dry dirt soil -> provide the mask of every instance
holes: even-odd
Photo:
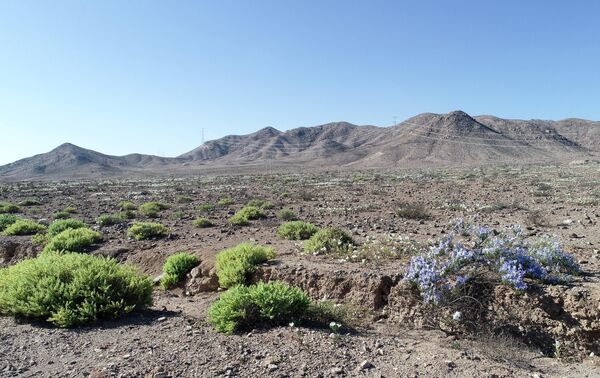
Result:
[[[160,275],[166,256],[185,250],[198,256],[203,263],[188,276],[184,286],[172,291],[155,290],[153,307],[120,319],[72,329],[56,329],[44,323],[0,316],[0,377],[202,377],[225,376],[256,377],[600,377],[600,223],[600,166],[592,163],[578,165],[512,166],[460,169],[298,173],[263,175],[235,175],[172,179],[3,184],[0,188],[0,200],[16,203],[26,199],[38,199],[42,205],[21,208],[25,217],[50,223],[53,212],[72,206],[78,211],[72,216],[85,221],[103,233],[103,241],[89,251],[137,266],[143,272],[154,277]],[[455,218],[463,218],[498,229],[511,224],[521,224],[529,235],[556,234],[565,250],[573,254],[586,273],[567,286],[535,287],[519,297],[499,287],[489,301],[490,314],[503,321],[514,321],[517,333],[494,332],[492,326],[475,333],[449,332],[427,322],[414,296],[402,289],[401,278],[410,256],[441,238]],[[206,322],[206,309],[220,296],[214,281],[214,257],[219,251],[247,240],[274,247],[278,258],[258,268],[252,280],[282,279],[307,291],[315,300],[328,299],[344,305],[356,328],[337,336],[326,327],[301,327],[255,328],[230,336],[218,334]],[[282,221],[275,215],[283,208],[294,210],[303,221],[348,230],[362,247],[362,254],[354,259],[303,254],[300,242],[281,240],[275,232]],[[127,237],[127,224],[102,227],[95,224],[98,215],[118,212],[121,199],[139,204],[156,200],[171,206],[151,220],[169,226],[171,233],[167,238],[138,242]],[[37,254],[40,248],[31,244],[31,236],[5,237],[0,237],[0,264],[9,265]],[[266,199],[275,206],[264,211],[268,216],[245,227],[232,227],[227,220],[251,199]],[[404,218],[396,210],[409,206],[428,216],[423,219]],[[215,204],[224,197],[231,197],[235,204],[202,211],[200,204]],[[194,228],[191,221],[201,215],[213,220],[215,227]],[[558,338],[564,345],[560,359],[552,354],[552,345]],[[137,213],[137,220],[150,220]]]

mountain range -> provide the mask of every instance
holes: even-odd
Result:
[[[594,157],[600,153],[600,122],[572,118],[559,121],[503,119],[486,115],[472,117],[460,110],[444,114],[423,113],[391,127],[359,126],[345,122],[337,122],[311,127],[301,127],[283,132],[269,126],[249,135],[233,135],[206,142],[197,148],[174,158],[137,154],[118,156],[107,155],[66,143],[48,152],[20,160],[0,167],[0,180],[27,180],[82,179],[183,174],[211,169],[215,170],[278,165],[301,168],[322,168],[345,167],[354,169],[373,168],[420,167],[447,165],[474,165],[481,164],[567,161]]]

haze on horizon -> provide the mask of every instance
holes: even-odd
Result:
[[[247,134],[267,126],[282,130],[343,120],[358,124],[385,126],[423,112],[445,113],[459,108],[472,115],[491,114],[505,118],[563,119],[572,117],[600,120],[600,49],[600,32],[596,21],[600,4],[592,0],[574,3],[538,0],[525,2],[432,1],[422,2],[273,1],[177,2],[139,1],[123,2],[113,0],[100,2],[77,2],[7,1],[0,3],[0,129],[3,143],[0,152],[0,165],[50,150],[65,142],[116,156],[134,152],[172,157],[199,146],[203,127],[207,141],[231,134]]]

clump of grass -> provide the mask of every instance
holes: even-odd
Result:
[[[7,315],[45,320],[59,327],[67,327],[94,322],[104,318],[111,319],[152,304],[152,283],[150,279],[138,274],[134,268],[122,265],[112,259],[77,253],[62,254],[51,252],[42,254],[36,258],[25,260],[0,271],[0,313]]]
[[[24,207],[37,206],[39,206],[43,204],[39,201],[35,199],[26,199],[22,201],[17,205]]]
[[[181,203],[181,204],[185,203],[189,203],[193,202],[193,198],[192,198],[188,196],[178,196],[176,199],[177,203]]]
[[[133,211],[137,210],[138,207],[133,202],[126,200],[119,202],[118,207],[123,211]]]
[[[410,203],[406,202],[401,204],[397,211],[396,210],[397,215],[403,218],[417,220],[422,220],[430,218],[430,214],[429,213],[423,204],[415,203]]]
[[[165,289],[169,289],[176,286],[182,281],[186,274],[199,264],[199,259],[195,256],[185,252],[181,252],[168,257],[163,267],[163,276],[161,280],[161,286]]]
[[[246,327],[253,327],[259,324],[277,325],[286,324],[292,321],[298,321],[305,317],[311,302],[307,294],[298,288],[292,287],[282,282],[260,283],[248,287],[242,286],[236,286],[221,295],[220,299],[211,306],[208,313],[208,320],[218,332],[229,334]]]
[[[213,227],[213,222],[209,219],[205,217],[197,217],[192,223],[192,224],[194,227],[203,228]]]
[[[297,214],[292,210],[290,209],[283,209],[276,213],[277,218],[284,221],[288,221],[297,220],[298,218]]]
[[[212,204],[206,203],[199,206],[198,209],[199,210],[203,212],[209,212],[213,210],[214,210],[215,206]]]
[[[20,211],[20,207],[17,205],[9,203],[4,202],[0,202],[0,214],[17,213]]]
[[[181,210],[178,210],[173,213],[173,217],[176,219],[183,219],[185,217],[185,213]]]
[[[158,238],[166,236],[169,232],[169,229],[163,225],[159,223],[143,222],[136,222],[128,229],[128,237],[133,238],[137,240],[143,240],[153,238]]]
[[[53,219],[57,220],[60,219],[66,219],[71,218],[71,213],[64,211],[60,210],[62,211],[55,211],[53,214]]]
[[[13,224],[18,220],[20,219],[19,217],[11,214],[0,214],[0,232],[3,231],[9,226]]]
[[[70,207],[66,207],[63,211],[68,213],[71,214],[75,214],[77,213],[77,209],[75,207],[69,206]]]
[[[51,223],[48,228],[47,235],[51,238],[68,229],[86,228],[88,226],[84,222],[76,219],[65,219],[63,220],[57,220]]]
[[[271,209],[275,206],[270,202],[265,200],[259,199],[253,199],[247,203],[247,206],[252,207],[254,207],[264,209]]]
[[[43,225],[31,220],[23,219],[19,219],[4,229],[4,234],[11,236],[22,235],[32,235],[46,230],[46,226]]]
[[[220,206],[229,206],[234,204],[236,202],[232,199],[234,198],[226,197],[221,199],[220,199],[217,204]]]
[[[77,228],[75,229],[67,229],[52,237],[42,252],[56,251],[54,252],[83,252],[84,249],[101,240],[102,238],[100,233],[88,228]]]
[[[266,247],[249,243],[243,243],[231,248],[227,249],[217,254],[216,259],[216,270],[219,281],[219,285],[224,288],[228,288],[237,285],[246,283],[248,275],[252,273],[257,265],[275,257],[276,255],[275,251],[271,248]]]
[[[264,217],[264,215],[257,207],[246,206],[234,214],[230,219],[230,223],[234,225],[242,226],[249,225],[250,221]]]
[[[302,221],[292,221],[284,224],[279,227],[277,232],[279,236],[285,239],[292,240],[302,240],[309,239],[313,235],[318,232],[319,228],[310,223]]]
[[[308,240],[304,243],[304,252],[312,254],[347,254],[349,249],[353,246],[354,242],[350,235],[343,230],[332,228],[326,228],[318,231]]]
[[[160,212],[169,208],[169,206],[165,204],[158,202],[146,202],[139,206],[139,212],[144,215],[148,217],[153,218],[158,217],[159,212]]]
[[[102,226],[109,226],[122,223],[126,220],[125,219],[120,213],[118,214],[103,214],[98,217],[96,221],[96,223]]]

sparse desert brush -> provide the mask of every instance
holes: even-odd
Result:
[[[118,207],[123,211],[133,211],[137,210],[138,207],[133,202],[126,200],[119,202]]]
[[[243,226],[248,225],[250,220],[258,219],[264,217],[264,214],[258,208],[250,206],[246,206],[234,214],[230,219],[230,223],[234,225]]]
[[[46,231],[46,226],[31,220],[23,219],[18,219],[10,225],[4,229],[4,234],[9,236],[22,235],[31,235]]]
[[[354,244],[354,242],[351,236],[343,230],[332,228],[326,228],[318,231],[308,240],[304,244],[304,249],[305,253],[316,254],[339,254],[346,255]]]
[[[396,259],[415,255],[421,251],[421,246],[415,241],[404,235],[392,235],[392,234],[375,237],[368,235],[363,243],[353,249],[352,254],[348,256],[349,260],[354,261],[364,261],[362,260],[374,261]]]
[[[88,227],[83,221],[75,219],[66,219],[62,220],[56,220],[51,223],[48,228],[47,233],[49,237],[53,237],[64,231],[68,229],[73,229],[84,228]]]
[[[128,230],[128,237],[133,238],[137,240],[142,240],[146,239],[164,237],[169,233],[169,229],[163,225],[159,223],[143,222],[135,222]]]
[[[19,206],[27,207],[34,206],[38,206],[42,204],[41,202],[35,199],[26,199],[18,203]]]
[[[280,325],[295,321],[300,321],[305,317],[311,302],[307,294],[298,288],[292,287],[282,282],[260,283],[248,287],[242,286],[236,286],[223,293],[217,302],[212,305],[208,312],[208,320],[218,332],[229,334],[241,329],[264,324],[269,325]]]
[[[209,212],[213,210],[214,210],[215,206],[213,204],[205,203],[206,204],[201,204],[198,208],[199,211],[205,212]]]
[[[310,223],[302,221],[293,221],[285,223],[278,228],[277,232],[279,236],[285,239],[292,240],[302,240],[309,239],[313,235],[320,230],[316,226]]]
[[[400,204],[400,205],[396,212],[398,216],[408,219],[421,220],[431,218],[429,213],[423,204],[415,203],[411,203],[405,202]]]
[[[189,203],[193,202],[193,198],[192,198],[188,196],[179,196],[176,198],[176,202],[179,203],[183,204],[185,203]]]
[[[20,217],[10,214],[0,214],[0,232],[5,230],[6,228],[14,223],[18,220],[20,219]]]
[[[77,228],[75,229],[67,229],[52,237],[48,243],[44,248],[43,252],[48,252],[52,251],[59,252],[83,252],[84,249],[101,240],[102,236],[99,232],[86,228]]]
[[[84,254],[72,253],[61,254],[50,251],[32,259],[27,259],[0,271],[0,313],[13,316],[44,320],[60,327],[67,327],[94,322],[104,318],[112,319],[135,310],[144,308],[152,303],[152,283],[150,279],[138,274],[134,268],[120,264],[112,259]]]
[[[159,212],[160,212],[169,208],[169,205],[164,204],[159,202],[146,202],[139,206],[139,209],[138,207],[139,212],[147,217],[153,218],[158,217]]]
[[[219,285],[224,288],[228,288],[236,285],[245,284],[247,281],[248,275],[252,273],[257,265],[275,257],[276,255],[275,251],[271,248],[249,243],[243,243],[225,250],[217,254],[216,259],[216,270],[219,281]]]
[[[297,214],[292,210],[290,209],[283,209],[276,213],[277,218],[282,220],[287,221],[297,220],[298,218]]]
[[[229,197],[225,197],[225,198],[220,199],[217,204],[220,206],[229,206],[234,204],[235,202],[233,199]]]
[[[134,219],[136,215],[135,215],[134,211],[130,210],[125,210],[115,214],[122,219],[126,220],[130,219]]]
[[[102,214],[97,218],[96,222],[98,225],[105,226],[109,226],[122,223],[126,220],[119,214]]]
[[[176,219],[183,219],[185,217],[185,213],[181,210],[178,210],[173,213],[173,218]]]
[[[161,286],[165,289],[169,289],[177,285],[182,281],[186,274],[199,264],[199,259],[195,256],[185,252],[181,252],[168,257],[163,267],[163,276],[161,280]]]
[[[203,228],[211,227],[213,226],[213,222],[209,219],[205,217],[197,217],[192,223],[192,224],[194,227]]]
[[[14,213],[18,213],[20,210],[19,206],[9,203],[4,202],[0,202],[0,214]]]
[[[550,226],[550,222],[546,214],[540,210],[533,210],[527,214],[526,220],[528,224],[528,225],[538,227],[548,227]]]
[[[270,209],[274,208],[274,205],[270,202],[266,200],[260,199],[254,199],[250,201],[247,204],[248,207],[254,207],[262,209]]]
[[[67,219],[71,217],[71,213],[66,211],[61,210],[59,211],[55,211],[53,214],[53,219],[57,220],[58,219]]]
[[[67,213],[73,214],[77,213],[77,209],[75,207],[71,206],[67,207],[63,210],[63,211]]]

